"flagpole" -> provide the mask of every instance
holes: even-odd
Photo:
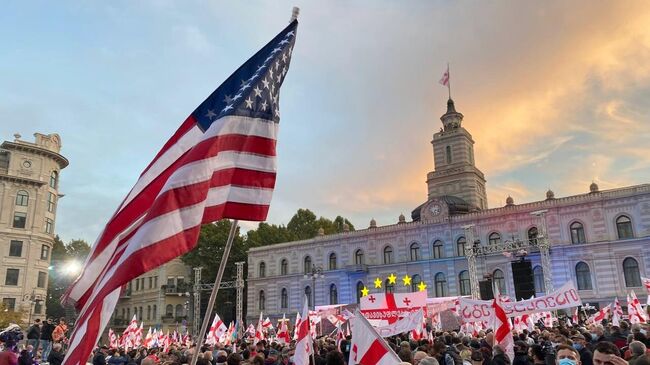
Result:
[[[221,261],[208,304],[205,317],[204,317],[199,335],[196,349],[193,354],[190,365],[196,365],[200,349],[204,343],[204,339],[207,329],[207,328],[220,286],[222,278],[232,245],[238,224],[238,220],[232,220],[231,226],[226,245],[224,249]],[[195,317],[201,314],[199,313],[194,313]]]

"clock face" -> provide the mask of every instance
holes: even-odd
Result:
[[[24,160],[22,164],[24,166],[22,167],[29,168],[31,167],[31,161],[27,160]]]
[[[434,204],[429,207],[430,212],[434,215],[437,215],[441,213],[441,206],[438,204]]]

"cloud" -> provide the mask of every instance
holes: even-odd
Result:
[[[174,26],[172,29],[172,33],[175,39],[187,48],[199,54],[205,55],[213,52],[214,48],[212,44],[205,34],[197,27],[193,25],[185,25],[181,26]]]

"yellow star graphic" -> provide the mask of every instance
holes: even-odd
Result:
[[[419,292],[420,291],[426,291],[427,286],[422,280],[418,285]]]
[[[369,294],[369,290],[364,286],[361,291],[362,297],[364,297],[368,295]]]
[[[411,284],[411,277],[407,276],[409,275],[407,273],[402,279],[404,286],[410,286]]]
[[[389,284],[395,284],[396,282],[397,277],[392,273],[388,276]]]
[[[380,278],[376,278],[374,282],[375,288],[381,288],[382,286],[382,280]]]

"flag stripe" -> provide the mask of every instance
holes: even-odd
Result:
[[[374,365],[379,364],[381,360],[388,351],[379,340],[374,340],[368,349],[363,356],[359,361],[359,364],[364,365]]]

